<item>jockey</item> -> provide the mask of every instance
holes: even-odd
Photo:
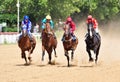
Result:
[[[46,18],[45,17],[42,21],[42,29],[46,28],[45,27],[45,23],[47,22],[50,23],[51,29],[55,28],[54,27],[54,24],[52,20],[51,21],[51,16],[49,15],[47,15]]]
[[[88,17],[86,21],[87,25],[91,23],[93,24],[93,27],[97,35],[98,33],[99,35],[98,27],[98,23],[96,19],[91,16],[93,15],[88,15]]]
[[[21,27],[22,25],[22,30],[26,29],[31,42],[33,41],[32,35],[30,31],[31,31],[31,27],[32,27],[31,21],[30,21],[28,16],[26,15],[25,15],[23,20],[22,23]],[[21,38],[22,34],[21,32],[19,39]]]
[[[95,31],[97,38],[100,39],[100,37],[98,29],[98,23],[96,19],[91,16],[93,15],[88,15],[88,17],[86,21],[88,27],[88,24],[92,23],[93,25],[93,27]],[[86,36],[87,38],[87,35]]]
[[[75,37],[74,32],[76,28],[76,26],[71,17],[69,16],[66,21],[65,24],[68,24],[70,28],[70,32],[72,37],[72,41],[73,39],[75,42],[76,38],[76,35]],[[64,34],[63,36],[62,41],[64,41]]]
[[[45,24],[48,23],[50,23],[50,26],[52,30],[54,28],[54,24],[52,20],[50,15],[47,15],[42,21],[42,29],[46,28],[45,27]],[[54,38],[56,38],[55,34],[53,33],[55,32],[52,32],[54,36]]]

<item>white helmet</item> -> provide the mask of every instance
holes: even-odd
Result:
[[[48,15],[47,14],[46,19],[51,19],[51,17],[52,16]]]

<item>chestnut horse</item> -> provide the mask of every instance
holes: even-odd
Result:
[[[70,51],[72,51],[71,54],[71,60],[73,60],[73,58],[74,52],[78,44],[78,40],[77,36],[75,41],[72,40],[71,32],[70,34],[70,29],[68,25],[65,25],[64,28],[64,32],[65,30],[64,35],[65,40],[63,41],[64,53],[67,58],[68,64],[68,68],[70,66],[69,61],[70,60],[68,51],[72,50]]]
[[[31,63],[32,59],[31,58],[31,53],[32,55],[34,48],[35,50],[36,45],[36,41],[34,37],[33,38],[33,43],[30,42],[30,39],[26,30],[22,30],[22,35],[19,41],[18,40],[18,45],[21,50],[21,57],[24,58],[26,63],[25,62],[26,65]],[[28,58],[29,62],[28,63],[25,51],[28,51],[29,55],[28,53]]]
[[[48,54],[49,60],[48,64],[53,64],[51,63],[52,55],[52,51],[54,50],[55,57],[57,57],[56,52],[57,43],[57,39],[54,37],[53,32],[51,29],[50,24],[48,23],[45,24],[45,29],[43,29],[42,34],[42,62],[44,60],[45,50],[46,50]]]

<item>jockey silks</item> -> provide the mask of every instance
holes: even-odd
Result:
[[[42,29],[46,28],[45,27],[45,23],[47,22],[47,19],[45,17],[42,21]],[[49,21],[51,22],[49,22],[52,30],[54,28],[54,24],[52,20]]]

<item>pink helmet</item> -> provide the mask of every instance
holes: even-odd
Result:
[[[73,20],[71,19],[73,18],[69,17],[68,16],[67,21],[71,22]]]
[[[92,15],[88,15],[88,19],[92,19]]]

